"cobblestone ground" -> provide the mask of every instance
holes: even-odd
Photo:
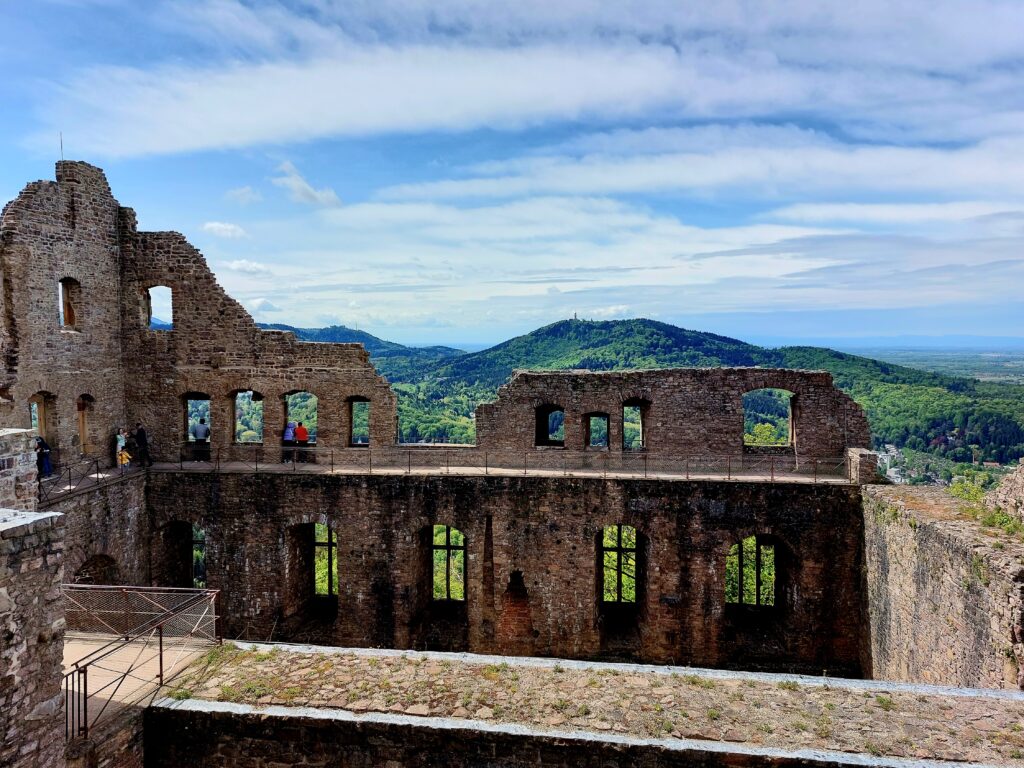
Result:
[[[400,655],[244,650],[226,644],[198,660],[170,692],[171,698],[194,698],[262,705],[306,706],[524,724],[540,729],[616,732],[646,737],[670,737],[735,742],[788,749],[817,748],[879,755],[1024,765],[1024,701],[975,696],[954,696],[893,690],[861,690],[841,685],[809,685],[790,680],[722,679],[694,669],[693,674],[622,671],[613,666],[578,669],[553,663],[538,667],[508,662],[489,664],[437,659],[412,652]]]

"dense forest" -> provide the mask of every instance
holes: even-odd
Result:
[[[400,439],[409,442],[472,442],[475,434],[472,417],[477,403],[491,401],[514,369],[559,370],[574,368],[605,370],[705,366],[764,366],[831,371],[837,384],[866,409],[876,445],[893,444],[959,462],[977,460],[1008,462],[1024,457],[1024,385],[934,373],[818,347],[764,348],[719,335],[687,330],[656,321],[639,319],[616,321],[563,320],[480,352],[466,353],[447,347],[409,348],[340,326],[325,329],[275,328],[294,332],[300,338],[317,341],[357,341],[365,344],[375,365],[390,380],[399,397]],[[788,393],[763,390],[746,397],[748,440],[760,442],[784,442],[788,436]],[[639,440],[638,430],[628,438]]]

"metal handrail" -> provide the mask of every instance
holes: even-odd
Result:
[[[186,641],[201,638],[214,643],[220,642],[215,606],[219,591],[210,589],[119,587],[84,585],[63,585],[64,597],[73,600],[73,593],[138,596],[155,606],[159,611],[76,662],[64,676],[62,686],[65,693],[65,739],[87,738],[90,730],[105,713],[126,680],[130,678],[136,682],[164,684],[166,667],[165,657],[175,644],[180,646],[178,658],[170,667],[173,671]],[[139,644],[134,658],[105,684],[90,687],[89,669],[111,673],[110,665],[117,665],[114,655],[134,644]],[[184,598],[170,607],[162,606],[148,595],[179,594]],[[109,695],[95,714],[90,715],[90,701],[109,691]],[[175,630],[168,637],[167,630],[169,623],[186,618],[185,631]],[[145,665],[157,661],[157,674],[143,672]],[[158,647],[154,654],[146,656],[149,645],[155,639]],[[212,634],[203,630],[203,626],[213,626]],[[125,610],[122,614],[131,615],[139,611]],[[110,626],[105,620],[99,620],[103,625]],[[80,602],[76,601],[79,607],[87,610]]]
[[[78,490],[84,486],[91,485],[114,479],[118,479],[139,469],[128,465],[107,466],[99,459],[92,458],[82,460],[62,467],[55,473],[43,478],[38,478],[38,499],[41,504],[45,504],[57,498]]]

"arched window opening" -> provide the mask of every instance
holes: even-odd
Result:
[[[590,449],[605,449],[609,447],[608,428],[609,418],[608,414],[602,413],[591,413],[584,416],[584,447]]]
[[[93,440],[90,434],[92,414],[94,410],[95,400],[91,395],[83,394],[78,398],[76,403],[79,450],[83,454],[88,454],[93,444]]]
[[[353,397],[348,399],[349,409],[349,445],[355,447],[367,447],[370,443],[370,418],[371,404],[370,400],[364,397]]]
[[[623,404],[622,413],[623,428],[622,439],[623,450],[644,450],[646,446],[646,420],[649,407],[649,403],[645,400],[637,398],[627,399]]]
[[[792,444],[793,428],[791,414],[793,393],[786,390],[770,388],[764,388],[745,393],[742,398],[744,411],[744,428],[743,443],[748,446],[787,446]]]
[[[122,581],[117,563],[112,557],[105,555],[94,555],[85,561],[74,574],[73,583],[89,585],[120,585]]]
[[[773,543],[758,536],[748,536],[739,543],[731,546],[726,559],[725,582],[725,603],[753,606],[774,606],[776,594],[776,551]]]
[[[336,597],[338,593],[337,550],[337,542],[334,532],[329,526],[317,523],[314,527],[314,594],[319,596]]]
[[[617,524],[603,528],[601,543],[601,558],[603,566],[602,599],[603,603],[632,604],[637,603],[637,536],[636,529],[627,525]]]
[[[234,411],[235,415],[234,434],[235,443],[263,443],[263,394],[249,390],[236,392],[234,396]]]
[[[58,300],[59,324],[62,329],[69,330],[76,330],[80,319],[80,314],[82,307],[82,289],[80,283],[73,278],[67,277],[60,280],[58,286]]]
[[[182,395],[185,442],[185,457],[193,461],[209,461],[211,457],[210,450],[210,442],[212,425],[211,420],[211,399],[208,394],[200,392],[189,392]]]
[[[173,314],[173,290],[166,286],[154,286],[144,290],[143,300],[144,316],[144,327],[153,330],[166,331],[174,328]]]
[[[539,447],[564,447],[564,409],[560,406],[552,404],[544,404],[536,408],[536,426],[535,445]]]
[[[433,566],[432,581],[432,598],[436,601],[465,601],[466,543],[464,535],[457,529],[444,525],[433,525],[432,559]]]

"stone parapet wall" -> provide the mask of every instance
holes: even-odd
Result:
[[[791,391],[792,452],[799,456],[820,458],[845,456],[847,448],[870,448],[870,432],[865,415],[854,401],[834,386],[830,373],[756,368],[710,368],[615,372],[570,371],[549,373],[516,371],[509,383],[499,389],[497,401],[479,406],[476,413],[477,444],[483,449],[528,450],[536,445],[536,409],[555,405],[564,411],[564,448],[585,450],[586,417],[592,414],[608,415],[608,451],[623,451],[623,406],[628,402],[643,403],[644,450],[652,454],[677,455],[741,455],[744,451],[744,411],[742,397],[747,392],[764,388],[776,388]]]
[[[871,673],[872,678],[962,686],[1024,689],[1024,545],[1017,537],[981,529],[975,521],[961,517],[957,501],[940,488],[911,488],[895,486],[867,486],[863,488],[866,583],[866,603],[868,608]]]
[[[60,593],[64,531],[62,515],[0,509],[0,670],[0,764],[6,768],[55,768],[63,765],[64,738],[63,695],[61,688],[61,671],[64,625],[64,608]]]
[[[191,548],[179,541],[175,523],[195,524],[206,532],[208,587],[219,589],[225,636],[264,640],[312,640],[329,644],[563,656],[571,658],[632,658],[652,662],[856,675],[860,674],[861,572],[860,496],[857,486],[560,477],[151,473],[147,500],[153,529],[153,583],[180,586],[190,577]],[[601,612],[597,542],[603,527],[617,523],[634,526],[641,536],[641,587],[633,621],[619,625]],[[778,563],[777,606],[760,609],[725,604],[725,563],[730,547],[754,533],[774,538]],[[300,525],[324,523],[340,534],[338,553],[339,593],[337,615],[319,620],[301,606],[312,576],[293,542]],[[466,603],[448,606],[431,600],[430,531],[434,524],[451,525],[466,535],[467,549]]]
[[[32,511],[36,509],[37,499],[37,466],[35,448],[34,432],[22,429],[0,429],[0,508],[14,510]]]

